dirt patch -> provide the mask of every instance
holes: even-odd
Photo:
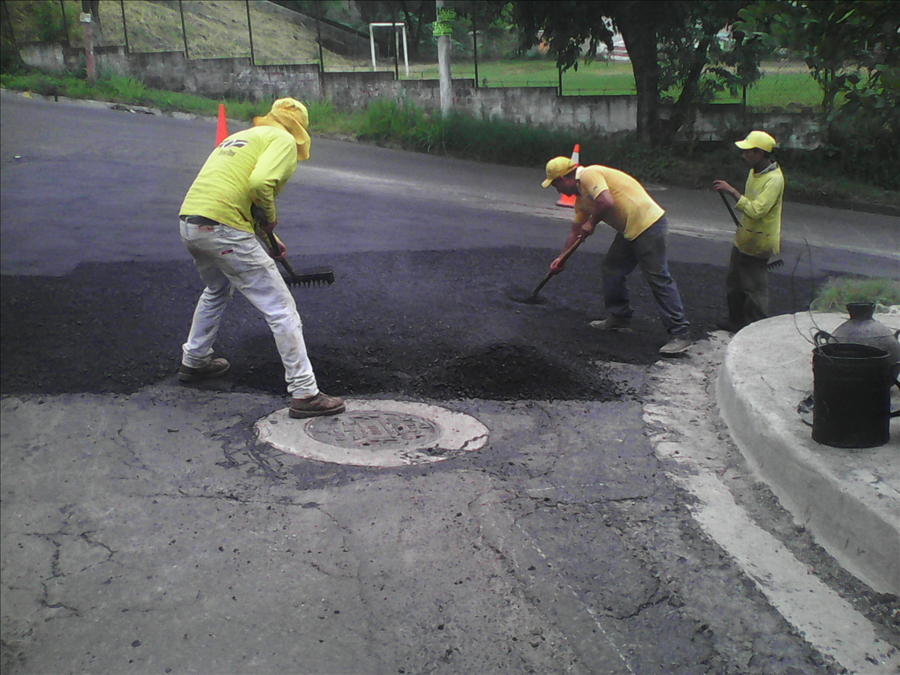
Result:
[[[610,401],[621,397],[620,386],[593,368],[579,368],[532,347],[513,345],[494,345],[476,353],[458,356],[439,366],[414,378],[415,388],[425,396],[440,399],[450,397],[479,398],[493,400],[551,400],[556,399]]]

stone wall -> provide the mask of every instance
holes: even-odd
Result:
[[[123,47],[100,47],[95,52],[98,74],[126,76],[140,80],[150,87],[207,96],[257,100],[289,96],[305,101],[330,100],[337,110],[358,110],[377,98],[404,99],[433,112],[440,109],[439,80],[398,80],[391,71],[320,72],[318,64],[292,65],[253,65],[248,58],[188,59],[180,52],[126,54]],[[511,122],[599,135],[632,131],[636,128],[637,105],[635,96],[558,96],[555,87],[476,88],[472,79],[453,80],[454,108],[474,117],[507,120]],[[751,128],[767,128],[785,147],[810,148],[818,145],[818,130],[814,117],[808,112],[746,113],[740,105],[702,105],[697,112],[694,141],[717,141],[738,138]],[[84,69],[84,50],[45,44],[31,44],[19,48],[26,64],[53,72],[74,72]]]

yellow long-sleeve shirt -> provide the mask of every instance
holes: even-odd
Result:
[[[740,252],[752,256],[766,256],[779,253],[780,249],[782,209],[784,186],[784,176],[778,164],[772,164],[767,170],[757,173],[753,170],[749,172],[744,195],[737,201],[736,208],[742,212],[741,227],[737,229],[734,242]]]
[[[270,223],[277,220],[275,198],[295,171],[298,162],[297,143],[293,136],[282,128],[273,126],[257,126],[232,134],[212,152],[191,186],[181,206],[180,214],[202,216],[243,231],[255,232],[250,210],[252,203],[262,207]]]

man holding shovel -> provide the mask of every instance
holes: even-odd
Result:
[[[233,134],[220,143],[207,160],[186,195],[180,211],[180,227],[183,243],[190,253],[206,287],[197,303],[188,339],[184,345],[179,377],[180,381],[191,382],[222,376],[230,366],[225,358],[212,358],[213,347],[223,313],[236,287],[264,315],[273,335],[284,367],[288,391],[291,396],[290,417],[302,418],[336,414],[345,411],[344,400],[320,393],[306,349],[300,317],[293,297],[273,260],[287,254],[284,245],[275,239],[280,251],[264,249],[254,227],[262,227],[264,236],[271,234],[277,223],[275,198],[295,171],[298,162],[309,158],[308,112],[303,104],[290,98],[276,100],[267,116],[254,118],[254,127]],[[259,210],[266,217],[254,218],[250,210]]]
[[[750,168],[744,195],[724,180],[714,180],[714,190],[731,196],[736,202],[736,208],[742,212],[742,217],[736,232],[726,278],[727,319],[719,323],[718,328],[735,333],[745,326],[768,316],[769,297],[768,284],[768,266],[770,257],[780,252],[781,219],[785,176],[771,155],[776,145],[775,139],[767,133],[754,130],[743,140],[735,142]]]
[[[608,317],[603,320],[590,322],[592,327],[607,331],[630,332],[633,313],[627,283],[627,275],[639,266],[655,298],[661,319],[671,339],[658,351],[665,356],[684,353],[692,343],[689,334],[690,325],[685,315],[678,288],[668,269],[667,258],[667,242],[668,228],[664,210],[654,201],[638,181],[624,172],[600,165],[582,167],[568,157],[556,157],[548,162],[542,188],[553,186],[560,194],[575,196],[573,225],[566,241],[566,252],[577,241],[592,235],[598,222],[604,221],[617,232],[607,252],[602,265],[603,294]],[[566,256],[562,255],[551,263],[551,271],[562,271]]]

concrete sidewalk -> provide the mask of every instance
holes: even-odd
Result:
[[[846,569],[880,592],[900,594],[900,418],[891,419],[891,441],[877,448],[845,449],[821,445],[812,439],[810,426],[804,422],[796,408],[813,389],[812,337],[817,330],[832,331],[849,317],[841,314],[800,313],[775,317],[750,325],[736,334],[729,345],[720,370],[716,389],[719,408],[734,440],[757,475],[769,485],[782,503]],[[900,315],[879,313],[875,318],[893,330],[900,328]],[[893,410],[898,407],[896,387],[892,394]]]

